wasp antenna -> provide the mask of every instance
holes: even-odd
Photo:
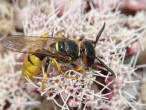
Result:
[[[116,72],[112,72],[114,71],[112,70],[102,61],[97,57],[96,58],[99,62],[105,69],[113,74],[117,77],[115,73]]]
[[[105,21],[104,23],[98,34],[94,43],[94,49],[96,45],[96,44],[100,37],[105,27]]]

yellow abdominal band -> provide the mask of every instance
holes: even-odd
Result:
[[[22,69],[23,76],[28,76],[29,78],[33,78],[32,77],[37,75],[40,71],[41,67],[41,60],[37,57],[34,55],[28,54],[25,58],[24,63]]]

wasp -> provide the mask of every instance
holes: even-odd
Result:
[[[28,76],[29,78],[33,78],[31,77],[38,75],[41,69],[42,61],[46,60],[45,61],[44,70],[45,70],[42,81],[42,91],[44,88],[44,82],[47,76],[47,69],[50,63],[50,62],[56,65],[58,69],[58,71],[64,75],[66,77],[70,78],[72,77],[65,74],[64,73],[61,68],[60,63],[68,63],[72,64],[75,69],[75,70],[80,71],[84,70],[84,68],[74,64],[74,60],[75,61],[80,58],[83,62],[83,63],[86,67],[90,67],[94,64],[95,60],[96,59],[105,69],[113,74],[115,74],[112,69],[109,68],[102,60],[95,56],[95,50],[96,44],[98,41],[105,27],[105,22],[97,35],[96,40],[91,42],[91,41],[83,39],[75,40],[63,37],[61,34],[58,34],[56,38],[54,37],[43,37],[19,36],[13,36],[15,35],[5,38],[6,39],[2,40],[2,44],[7,48],[13,51],[25,53],[28,55],[25,58],[24,63],[22,67],[22,70],[23,76]]]

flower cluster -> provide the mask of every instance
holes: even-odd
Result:
[[[139,109],[143,109],[143,106],[138,89],[138,85],[140,84],[140,78],[137,72],[138,69],[143,67],[146,65],[137,66],[136,64],[138,57],[140,53],[144,48],[142,40],[145,35],[145,28],[144,24],[146,24],[145,19],[141,19],[145,16],[143,11],[139,12],[134,16],[128,16],[121,14],[120,9],[120,1],[116,0],[113,3],[113,0],[105,0],[101,1],[89,0],[71,0],[67,1],[63,0],[59,1],[56,0],[52,1],[43,1],[39,0],[32,3],[28,0],[26,4],[23,8],[18,7],[18,2],[15,3],[17,8],[17,17],[24,16],[21,19],[23,26],[25,36],[27,35],[36,37],[47,31],[49,37],[56,37],[59,32],[66,38],[73,39],[71,40],[78,39],[84,36],[84,39],[95,41],[97,35],[103,24],[106,23],[105,28],[95,48],[96,56],[102,60],[109,67],[113,70],[115,74],[112,74],[102,67],[99,62],[95,60],[95,64],[90,69],[90,67],[84,72],[75,71],[70,63],[64,64],[65,63],[60,63],[62,70],[64,70],[65,74],[72,76],[76,75],[79,77],[75,79],[67,78],[59,72],[56,66],[50,63],[47,73],[48,75],[45,81],[45,90],[42,92],[41,87],[44,72],[42,66],[42,70],[38,76],[34,76],[32,80],[26,77],[27,82],[24,83],[24,80],[21,80],[21,70],[19,66],[22,65],[15,59],[14,55],[10,53],[4,57],[0,65],[2,65],[0,71],[1,76],[0,83],[1,87],[5,88],[1,94],[3,101],[15,110],[14,106],[19,105],[18,109],[23,109],[27,107],[31,109],[30,105],[36,105],[38,107],[37,103],[40,102],[35,98],[41,96],[47,100],[52,101],[53,107],[64,110],[68,110],[73,108],[87,110],[117,110],[128,109],[132,108],[134,110]],[[82,67],[85,67],[80,58],[74,62]],[[7,98],[3,96],[7,93]],[[12,62],[9,64],[4,62]],[[10,93],[6,92],[10,89]],[[28,95],[31,91],[32,95]],[[140,99],[138,102],[138,98]]]

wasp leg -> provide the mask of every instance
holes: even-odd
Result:
[[[62,74],[67,78],[72,78],[76,79],[78,77],[76,76],[70,76],[65,74],[62,70],[59,64],[56,60],[57,59],[52,59],[52,64],[55,64],[57,67],[59,72]]]
[[[47,72],[44,72],[43,78],[42,81],[42,85],[41,89],[43,92],[45,87],[44,82],[47,76]]]
[[[41,89],[43,92],[45,87],[44,82],[47,77],[47,72],[50,60],[51,59],[47,58],[44,68],[44,73],[42,81],[42,87]]]
[[[49,61],[49,58],[46,59],[46,55],[44,53],[47,51],[43,50],[36,50],[35,53],[31,54],[37,57],[37,59],[38,57],[40,61],[45,61],[45,65],[43,65],[44,67],[44,73],[42,81],[42,92],[44,89],[44,82],[47,76],[47,71],[50,59]]]
[[[80,71],[85,72],[85,69],[82,67],[72,63],[71,65],[73,66],[76,71]]]

